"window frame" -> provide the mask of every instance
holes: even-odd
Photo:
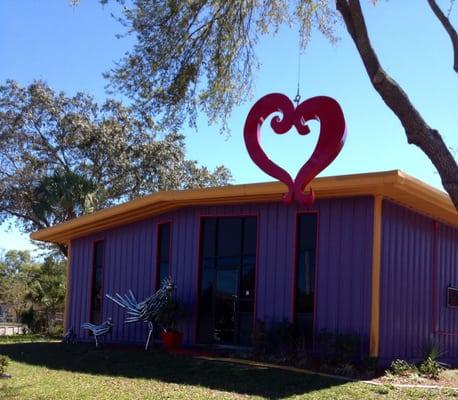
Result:
[[[156,252],[155,263],[154,286],[157,291],[160,287],[160,269],[161,259],[160,261],[161,255],[161,228],[165,225],[169,225],[169,246],[168,269],[168,276],[171,276],[171,271],[172,249],[172,239],[173,235],[172,234],[173,224],[171,220],[166,220],[157,223],[156,232],[157,237],[156,238]]]
[[[320,215],[319,210],[307,210],[303,211],[297,211],[295,215],[293,246],[292,250],[293,252],[293,266],[291,308],[291,322],[297,322],[297,296],[298,274],[298,261],[299,263],[298,255],[299,251],[298,247],[299,243],[299,220],[302,215],[307,214],[314,214],[316,217],[315,242],[315,250],[314,281],[313,306],[313,315],[312,334],[315,335],[316,321],[317,298],[318,286],[317,287],[319,271],[319,249],[320,241],[319,243],[320,229]]]
[[[446,296],[446,302],[447,308],[456,310],[458,309],[458,305],[451,304],[450,299],[452,295],[450,294],[453,292],[458,292],[458,285],[449,285],[448,287],[447,285]]]
[[[202,255],[203,223],[205,219],[239,218],[248,218],[253,217],[256,221],[256,232],[255,255],[255,266],[253,306],[253,315],[252,328],[255,329],[257,317],[257,305],[258,283],[259,261],[260,227],[260,217],[259,212],[249,212],[247,213],[221,214],[213,214],[211,213],[199,215],[199,221],[197,235],[196,261],[195,290],[194,323],[193,337],[195,345],[200,342],[198,341],[199,335],[200,307],[201,276],[202,270],[201,266],[202,262]],[[240,276],[238,284],[240,285]]]
[[[92,241],[91,263],[90,274],[89,278],[90,282],[90,289],[88,294],[89,296],[89,316],[88,320],[92,323],[103,323],[104,300],[104,289],[105,281],[104,277],[105,273],[106,257],[106,246],[104,238],[100,238]],[[98,243],[103,243],[103,249],[101,270],[100,289],[101,293],[100,308],[99,312],[100,316],[100,321],[94,321],[94,297],[93,293],[95,281],[96,257],[96,247]]]

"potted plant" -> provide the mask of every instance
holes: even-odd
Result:
[[[184,318],[185,314],[185,309],[183,304],[172,298],[170,298],[161,310],[158,316],[158,320],[160,324],[164,330],[161,334],[161,338],[164,346],[167,351],[171,351],[177,348],[181,345],[182,339],[182,333],[178,331],[177,326],[178,322]]]

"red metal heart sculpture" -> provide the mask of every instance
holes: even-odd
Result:
[[[304,194],[305,187],[336,158],[344,144],[346,133],[346,126],[342,109],[336,101],[330,97],[320,96],[307,99],[296,107],[286,95],[274,93],[265,96],[258,100],[251,109],[245,122],[244,133],[245,144],[252,160],[266,173],[286,184],[289,192],[284,195],[284,201],[290,202],[294,199],[299,202],[307,204],[313,203],[315,197],[312,189],[308,194]],[[271,122],[271,127],[276,134],[283,134],[289,131],[294,124],[299,134],[307,135],[310,131],[306,122],[313,119],[320,121],[320,132],[317,144],[310,158],[299,170],[294,181],[289,173],[272,161],[262,149],[260,140],[261,134],[261,127],[265,119],[270,115],[277,112],[281,113],[283,117],[275,116]]]

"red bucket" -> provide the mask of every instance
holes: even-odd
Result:
[[[169,332],[163,332],[162,331],[161,336],[163,343],[164,348],[168,351],[172,351],[180,346],[182,342],[182,333],[180,332],[175,332],[171,331]]]

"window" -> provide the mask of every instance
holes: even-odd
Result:
[[[91,300],[90,321],[93,323],[98,324],[102,322],[101,318],[102,304],[103,295],[102,291],[103,281],[103,274],[104,252],[104,241],[99,241],[94,243],[93,252],[92,284],[91,295]]]
[[[447,303],[448,307],[458,308],[458,287],[449,286],[447,289]]]
[[[170,254],[171,225],[171,223],[163,223],[158,225],[158,243],[157,258],[156,281],[156,289],[160,289],[159,288],[162,282],[165,278],[169,276]]]
[[[314,213],[307,213],[298,215],[297,220],[296,257],[296,294],[295,302],[296,320],[308,333],[312,333],[313,325],[314,299],[315,289],[316,248],[317,215]]]

